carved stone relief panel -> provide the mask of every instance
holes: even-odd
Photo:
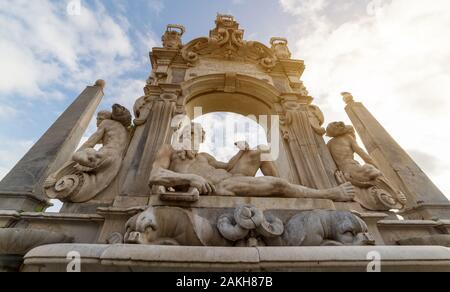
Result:
[[[203,58],[199,60],[199,61],[197,66],[189,68],[186,75],[186,80],[189,80],[199,76],[207,75],[212,74],[232,72],[236,72],[243,75],[247,75],[258,79],[263,80],[272,85],[273,85],[273,81],[271,76],[259,68],[258,65],[251,63],[247,63],[232,61],[220,60],[208,58]]]

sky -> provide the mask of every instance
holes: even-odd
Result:
[[[288,37],[290,48],[295,58],[305,60],[306,70],[302,78],[311,95],[324,112],[327,123],[338,120],[348,121],[340,93],[344,91],[352,92],[356,100],[361,101],[433,180],[443,192],[450,196],[450,157],[448,150],[450,143],[450,39],[447,32],[450,26],[450,0],[420,0],[229,0],[80,0],[81,9],[66,9],[79,1],[23,0],[0,0],[0,180],[8,172],[86,86],[101,78],[107,81],[104,99],[99,109],[108,109],[115,101],[131,108],[135,100],[142,95],[145,82],[150,72],[149,53],[152,47],[161,46],[161,37],[168,23],[183,24],[188,29],[183,38],[185,43],[196,37],[208,35],[218,12],[234,15],[245,30],[245,39],[268,43],[272,36]],[[236,150],[230,144],[216,148],[209,144],[204,148],[223,160]],[[200,118],[203,123],[210,124],[227,116],[215,114]],[[92,122],[83,139],[96,129]]]

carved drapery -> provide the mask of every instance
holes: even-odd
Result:
[[[305,108],[307,108],[309,118],[314,134],[319,153],[327,173],[328,178],[330,182],[333,186],[337,186],[338,182],[336,181],[335,174],[337,170],[336,164],[327,146],[323,137],[325,135],[326,131],[323,126],[325,118],[323,113],[318,106],[314,105],[309,105]]]
[[[148,196],[150,193],[148,182],[155,157],[162,145],[170,142],[172,132],[171,125],[172,118],[176,111],[177,94],[173,93],[163,93],[141,98],[138,103],[139,112],[134,112],[140,124],[137,128],[132,142],[126,158],[125,159],[126,167],[122,168],[121,187],[120,194],[132,196]]]
[[[282,126],[282,134],[289,147],[291,158],[301,184],[313,188],[321,189],[333,187],[336,183],[329,177],[323,157],[328,152],[319,145],[317,134],[313,129],[310,119],[307,104],[303,104],[298,101],[284,100],[282,104],[284,111],[284,115],[281,120]]]

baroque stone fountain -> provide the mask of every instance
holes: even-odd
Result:
[[[76,149],[103,96],[104,81],[100,80],[86,89],[0,183],[0,265],[7,271],[65,271],[73,252],[79,254],[83,271],[356,271],[366,270],[370,254],[379,253],[383,270],[450,270],[450,203],[410,157],[394,140],[361,103],[355,101],[351,93],[344,93],[345,109],[353,125],[333,121],[325,128],[325,116],[309,94],[301,79],[305,66],[303,61],[292,59],[287,39],[277,37],[270,40],[270,47],[258,42],[245,40],[243,31],[232,15],[217,15],[216,24],[207,37],[197,38],[185,44],[181,41],[186,28],[180,25],[169,25],[162,38],[162,47],[154,48],[150,54],[152,69],[142,96],[136,100],[133,113],[117,103],[110,110],[97,113],[97,131],[80,148]],[[199,147],[207,134],[199,124],[193,123],[195,109],[200,107],[204,114],[219,111],[270,118],[272,125],[265,127],[271,144],[251,149],[246,141],[236,141],[236,154],[229,162],[221,162],[209,154],[200,152]],[[43,212],[49,205],[49,199],[58,199],[65,203],[59,214]],[[356,133],[360,136],[366,149],[357,144]],[[355,159],[355,153],[363,160],[363,165]]]

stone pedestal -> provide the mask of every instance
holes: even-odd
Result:
[[[408,219],[414,220],[437,219],[450,219],[450,203],[434,203],[428,204],[420,203],[416,206],[412,207],[406,210],[402,213],[402,216]]]
[[[29,151],[16,165],[0,183],[0,210],[16,210],[21,212],[32,211],[41,211],[50,205],[42,190],[42,185],[44,181],[50,173],[58,169],[62,164],[68,160],[77,147],[103,96],[104,81],[98,80],[95,86],[88,86]]]
[[[0,229],[0,272],[19,272],[21,266],[23,262],[23,256],[32,249],[41,245],[44,245],[56,243],[64,243],[71,242],[71,238],[67,237],[63,234],[41,230],[24,229],[14,228],[9,228],[7,229]]]
[[[380,258],[380,272],[396,272],[421,271],[450,272],[450,249],[443,247],[412,247],[408,246],[358,247],[260,247],[250,248],[228,247],[187,247],[165,246],[119,245],[82,245],[66,244],[42,246],[31,251],[26,255],[22,272],[65,272],[68,264],[67,256],[68,252],[77,251],[81,256],[81,272],[88,272],[191,272],[340,272],[367,272],[374,255]]]

